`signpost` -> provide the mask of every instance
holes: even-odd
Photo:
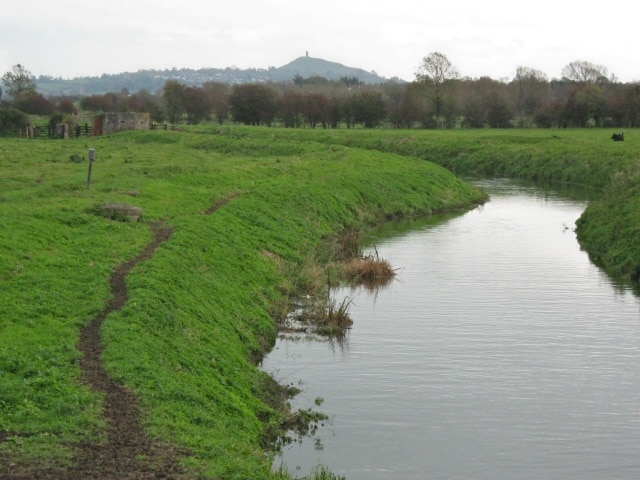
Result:
[[[91,148],[88,151],[89,164],[88,169],[87,185],[87,189],[89,189],[90,185],[91,178],[92,164],[94,160],[95,156],[95,149]]]

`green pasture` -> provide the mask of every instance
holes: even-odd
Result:
[[[110,297],[109,277],[118,265],[135,257],[151,239],[150,223],[161,222],[173,228],[173,234],[150,259],[136,266],[127,278],[129,298],[124,308],[108,316],[102,328],[103,360],[110,375],[138,395],[144,414],[143,423],[152,437],[187,449],[184,465],[207,478],[260,479],[270,476],[269,444],[283,419],[278,388],[255,364],[275,341],[276,319],[288,301],[308,288],[303,266],[332,258],[328,240],[346,229],[362,229],[395,216],[422,215],[465,208],[484,200],[484,195],[457,179],[449,170],[461,175],[505,176],[581,185],[600,191],[577,224],[579,239],[592,257],[611,272],[637,280],[640,274],[639,131],[625,132],[625,142],[612,142],[606,130],[361,130],[281,129],[206,125],[181,131],[129,132],[99,138],[64,140],[0,139],[0,461],[58,463],[72,457],[74,446],[83,439],[99,440],[104,434],[100,397],[80,382],[78,334],[104,308]],[[99,207],[106,202],[126,202],[143,208],[143,220],[132,224],[101,216]],[[91,185],[87,188],[87,149],[96,149]],[[224,199],[228,202],[211,214],[208,209]]]
[[[187,449],[184,465],[207,478],[267,478],[270,474],[269,444],[284,418],[273,382],[255,364],[274,342],[276,332],[275,315],[307,285],[300,273],[304,264],[329,260],[328,239],[348,228],[361,229],[398,215],[419,215],[464,208],[484,200],[483,194],[463,183],[445,169],[417,158],[289,137],[284,130],[232,128],[178,132],[127,132],[112,136],[64,141],[0,139],[0,461],[56,464],[70,459],[78,442],[104,437],[100,397],[80,382],[78,332],[103,310],[110,297],[109,277],[118,265],[135,257],[151,239],[150,223],[161,222],[173,228],[173,234],[148,260],[136,266],[127,278],[129,298],[123,309],[109,315],[102,328],[103,360],[110,375],[137,394],[144,414],[143,423],[152,437]],[[125,202],[143,208],[143,221],[131,224],[102,216],[100,206],[108,202]],[[97,151],[89,188],[87,182],[89,147]],[[229,201],[212,214],[207,210],[222,200]]]
[[[278,132],[278,136],[300,141],[304,140],[398,154],[419,158],[441,165],[462,176],[507,177],[525,179],[554,184],[570,184],[595,190],[598,200],[591,203],[578,222],[577,231],[579,241],[595,262],[603,267],[611,274],[622,279],[640,280],[640,130],[625,131],[625,141],[613,142],[611,136],[613,132],[607,129],[524,129],[491,130],[487,129],[459,130],[378,130],[347,129],[335,130],[309,129],[292,129]],[[249,131],[256,136],[269,135],[269,129],[256,129]],[[199,127],[201,132],[210,127]]]

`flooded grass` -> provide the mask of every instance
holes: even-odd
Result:
[[[302,333],[315,334],[328,337],[343,338],[351,327],[353,322],[349,315],[349,308],[352,302],[350,298],[345,298],[341,301],[331,297],[328,290],[327,293],[318,297],[305,297],[303,303],[288,316],[281,326],[281,331],[292,333]]]
[[[323,265],[318,258],[310,259],[297,276],[304,279],[298,287],[296,300],[291,302],[285,316],[280,314],[280,331],[292,333],[310,333],[340,339],[344,337],[353,324],[348,312],[353,300],[347,297],[341,300],[332,297],[330,291],[337,286],[347,284],[354,286],[360,285],[369,290],[376,290],[388,284],[396,276],[396,271],[388,260],[381,258],[375,246],[373,253],[364,254],[361,247],[363,232],[355,229],[347,229],[342,234],[327,241],[327,250],[323,252],[324,258],[331,258],[335,260]]]
[[[303,477],[303,480],[346,480],[346,477],[337,475],[332,473],[325,465],[319,465],[312,469],[310,475]],[[273,477],[276,480],[290,480],[291,476],[288,471],[286,465],[282,464],[276,472],[274,472]]]
[[[396,271],[391,265],[389,261],[380,257],[378,251],[374,247],[374,253],[350,260],[346,265],[345,270],[346,275],[351,283],[361,284],[374,287],[381,286],[386,284],[395,277]]]
[[[322,306],[322,313],[317,322],[320,332],[327,335],[336,336],[344,336],[347,330],[351,328],[353,322],[348,313],[352,300],[347,297],[340,302],[334,298],[327,298],[326,304]]]

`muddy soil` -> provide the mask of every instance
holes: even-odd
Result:
[[[112,298],[103,312],[92,320],[81,332],[78,347],[82,354],[80,363],[83,381],[95,391],[104,395],[103,413],[106,425],[105,439],[101,443],[82,441],[72,447],[77,452],[69,466],[44,466],[36,464],[15,463],[9,458],[0,458],[0,480],[25,479],[49,479],[53,480],[72,479],[113,480],[173,479],[184,478],[185,473],[178,464],[178,457],[187,453],[169,445],[162,445],[150,440],[145,434],[140,423],[140,410],[137,400],[131,392],[111,379],[107,374],[101,362],[100,328],[105,318],[111,313],[121,308],[127,300],[126,276],[136,264],[150,258],[157,247],[171,236],[171,229],[160,224],[152,225],[153,239],[136,258],[118,266],[110,279]],[[0,432],[0,442],[12,436],[21,436],[19,432]]]
[[[151,257],[158,247],[171,236],[172,229],[162,224],[152,224],[153,239],[137,257],[118,266],[110,279],[112,298],[104,310],[81,331],[78,348],[82,354],[80,365],[82,373],[82,380],[96,392],[104,395],[103,412],[106,425],[105,439],[101,442],[80,441],[73,447],[76,453],[70,465],[58,466],[18,463],[0,455],[0,480],[61,480],[65,479],[84,480],[108,480],[195,479],[193,473],[189,474],[181,468],[177,459],[189,453],[170,445],[161,444],[146,437],[140,422],[140,410],[136,397],[125,388],[112,380],[105,371],[101,359],[100,328],[105,318],[111,313],[123,307],[128,298],[125,278],[135,265]],[[212,214],[238,195],[233,194],[218,201],[202,213],[208,215]],[[13,436],[24,436],[17,432],[0,432],[0,443]]]

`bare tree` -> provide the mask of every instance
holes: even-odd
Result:
[[[521,114],[531,115],[535,109],[536,105],[544,96],[548,83],[547,75],[538,70],[529,67],[519,66],[517,68],[515,77],[512,84],[517,112]]]
[[[562,77],[572,81],[584,83],[594,83],[598,82],[600,83],[608,81],[608,69],[604,66],[595,64],[585,61],[574,61],[565,66],[562,71]]]
[[[423,58],[416,73],[416,81],[427,88],[428,96],[433,104],[435,116],[439,118],[442,116],[447,95],[451,93],[454,85],[453,81],[459,78],[459,72],[444,54],[437,52],[433,52]]]

